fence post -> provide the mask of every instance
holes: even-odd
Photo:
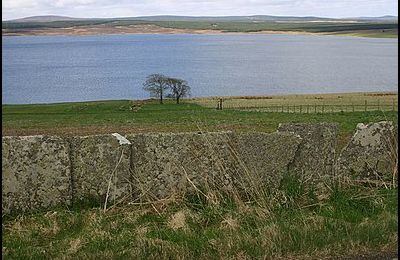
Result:
[[[395,101],[393,98],[392,103],[392,111],[395,111],[395,106],[394,103],[395,105]]]
[[[354,112],[354,103],[352,103],[352,112]]]
[[[378,107],[378,111],[380,111],[380,100],[378,98],[378,106],[377,104]]]
[[[324,113],[325,107],[323,106],[325,106],[323,102],[322,107],[322,113]]]
[[[367,100],[365,100],[364,109],[365,113],[367,110]]]
[[[302,105],[300,105],[300,111],[298,112],[302,113]]]

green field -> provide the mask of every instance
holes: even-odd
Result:
[[[259,112],[263,109],[232,109],[216,110],[216,99],[211,98],[203,99],[189,99],[178,105],[171,100],[167,100],[166,104],[160,105],[156,100],[138,101],[125,100],[51,104],[25,105],[2,105],[2,135],[13,135],[51,134],[64,136],[79,135],[104,134],[117,132],[121,134],[157,132],[211,131],[230,130],[240,132],[258,131],[267,132],[276,131],[279,123],[292,122],[307,122],[311,123],[326,122],[334,122],[339,124],[341,145],[350,137],[358,123],[375,122],[385,120],[398,121],[398,111],[392,111],[393,95],[383,95],[381,104],[390,104],[388,111],[360,111],[352,112],[350,108],[344,112],[334,112],[326,111],[322,113],[306,113],[305,107],[302,113],[297,113],[267,112]],[[263,105],[271,102],[279,108],[281,104],[304,104],[323,101],[327,104],[343,102],[347,103],[351,96],[355,100],[363,100],[363,94],[356,93],[345,95],[305,95],[278,97],[267,99],[263,98],[231,99],[241,105],[244,99],[246,103],[251,102],[259,102]],[[378,100],[376,96],[368,96],[370,102]]]

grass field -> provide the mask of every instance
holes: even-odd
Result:
[[[397,257],[398,225],[398,188],[366,187],[350,181],[343,185],[332,181],[327,192],[322,193],[312,187],[305,187],[298,179],[289,177],[280,182],[278,190],[252,194],[246,199],[229,195],[219,196],[220,191],[210,190],[204,193],[188,194],[154,202],[133,203],[129,205],[111,206],[105,213],[97,202],[79,202],[68,208],[57,208],[25,214],[2,216],[2,255],[4,259],[128,259],[318,259],[332,257],[355,259],[362,255],[377,259]],[[61,135],[85,135],[118,132],[122,134],[150,132],[164,132],[233,130],[238,132],[255,131],[274,132],[280,122],[337,122],[340,130],[338,149],[342,147],[353,132],[357,124],[387,120],[398,122],[398,111],[373,111],[310,113],[259,112],[254,110],[236,109],[216,110],[214,106],[216,99],[188,99],[178,105],[169,99],[164,106],[153,100],[143,101],[124,100],[32,105],[2,105],[2,135],[54,134]],[[313,101],[331,103],[361,102],[366,98],[371,102],[379,97],[382,103],[390,103],[397,94],[379,93],[354,93],[298,96],[230,98],[231,102],[258,102],[278,105],[288,101],[292,104],[302,104]]]
[[[164,105],[160,105],[156,100],[138,101],[121,100],[117,101],[104,101],[69,103],[28,105],[2,105],[2,135],[18,135],[51,134],[64,136],[79,135],[104,134],[116,132],[122,134],[156,132],[212,131],[229,130],[240,132],[260,131],[267,132],[275,132],[279,123],[292,122],[307,122],[311,123],[326,122],[334,122],[339,124],[339,146],[343,145],[353,132],[357,124],[387,120],[398,122],[398,111],[392,111],[392,103],[395,96],[397,101],[397,93],[354,93],[350,94],[300,95],[273,97],[254,97],[225,99],[224,106],[232,102],[232,106],[239,107],[250,103],[262,106],[269,105],[283,106],[297,104],[312,104],[320,102],[327,104],[346,104],[350,101],[363,104],[365,98],[371,103],[380,99],[382,107],[386,104],[390,105],[388,111],[360,111],[352,112],[350,108],[344,112],[331,112],[327,110],[323,113],[306,113],[305,108],[302,113],[262,112],[264,109],[233,109],[215,110],[217,99],[209,98],[199,98],[187,100],[178,105],[169,99]]]

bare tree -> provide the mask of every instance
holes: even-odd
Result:
[[[181,79],[173,78],[167,78],[166,81],[166,83],[170,89],[172,93],[172,97],[176,99],[176,103],[179,104],[180,97],[181,98],[190,95],[190,88],[187,82],[187,81]]]
[[[160,104],[163,104],[163,98],[165,90],[167,90],[169,86],[165,83],[167,83],[167,77],[161,74],[150,74],[146,79],[146,80],[143,85],[143,89],[146,91],[150,92],[150,96],[156,97],[160,99]]]

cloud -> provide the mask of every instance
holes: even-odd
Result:
[[[27,16],[53,14],[56,15],[64,15],[76,17],[121,17],[155,15],[161,15],[165,14],[174,15],[184,15],[211,16],[216,15],[220,16],[227,15],[251,15],[256,14],[275,15],[314,16],[337,17],[364,16],[397,15],[397,0],[189,0],[185,1],[181,0],[99,0],[3,0],[3,19],[13,19]]]

